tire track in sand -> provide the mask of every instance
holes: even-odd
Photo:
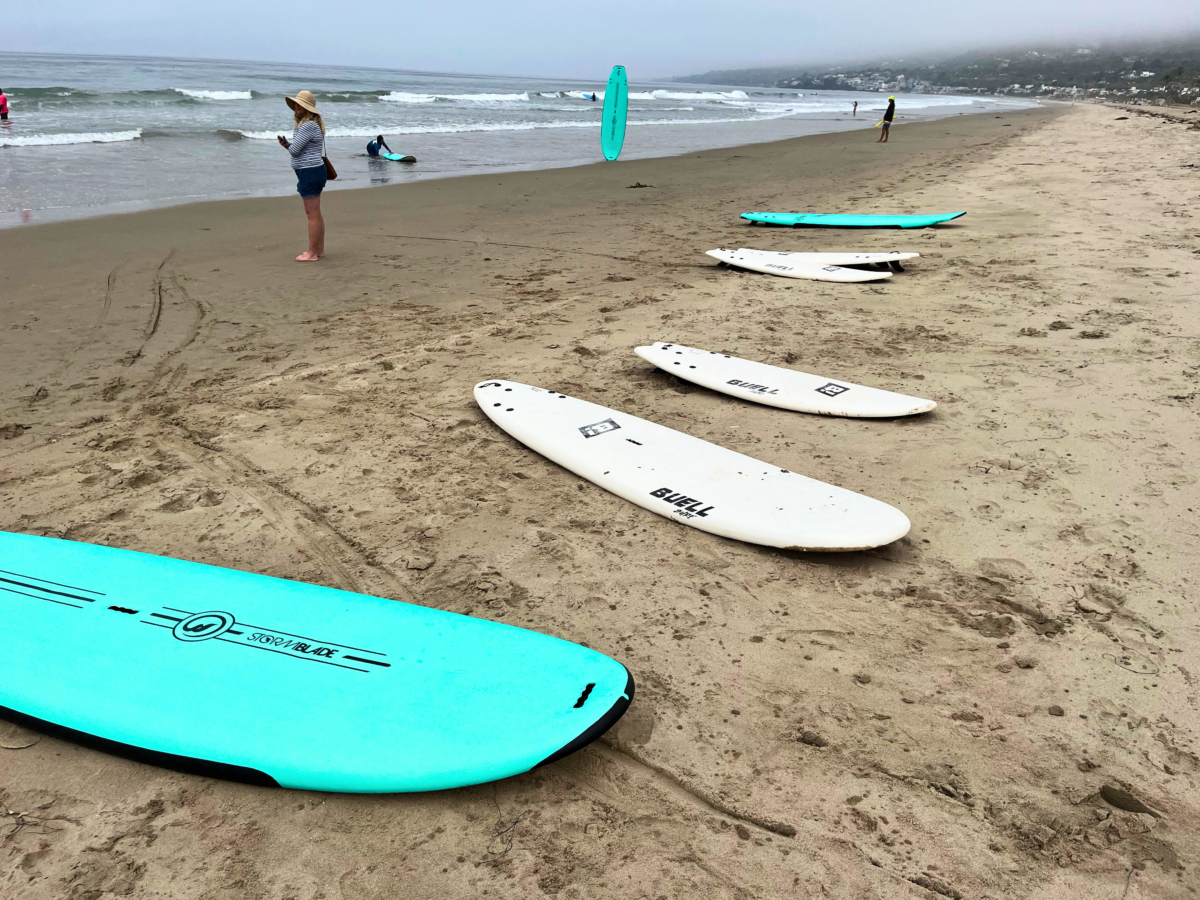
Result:
[[[262,510],[268,521],[283,535],[318,561],[331,585],[343,590],[388,597],[417,604],[408,587],[372,558],[370,550],[340,530],[294,491],[239,454],[204,443],[188,434],[183,426],[184,436],[177,439],[160,432],[155,439],[158,444],[185,457],[191,467],[207,476],[218,488],[241,496],[246,503]]]

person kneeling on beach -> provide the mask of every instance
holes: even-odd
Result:
[[[379,157],[381,147],[391,154],[393,151],[386,143],[383,136],[380,135],[366,145],[366,152],[369,157]]]
[[[308,250],[296,257],[296,261],[315,261],[325,256],[324,247],[325,228],[320,206],[320,197],[328,179],[328,172],[324,159],[324,146],[325,126],[316,108],[314,95],[306,90],[286,99],[288,106],[294,111],[295,127],[291,141],[280,135],[278,141],[291,154],[291,164],[297,175],[297,190],[302,198],[308,222]]]

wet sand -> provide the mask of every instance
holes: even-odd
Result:
[[[408,898],[1193,897],[1200,888],[1200,731],[1195,438],[1200,371],[1194,143],[1185,125],[1090,105],[962,117],[896,128],[886,148],[855,132],[584,168],[455,179],[327,195],[328,260],[299,266],[304,227],[297,198],[230,201],[0,232],[0,528],[118,546],[340,587],[504,621],[585,643],[626,663],[639,683],[631,711],[601,742],[543,770],[495,784],[437,794],[365,797],[268,790],[159,771],[0,723],[0,893],[15,898]],[[833,555],[779,552],[716,538],[656,517],[577,478],[510,440],[475,408],[470,387],[488,376],[544,385],[644,417],[898,506],[914,521],[909,537],[873,552]],[[630,351],[654,340],[676,341],[938,400],[934,414],[891,422],[820,418],[745,404],[662,375]],[[720,246],[783,250],[918,250],[923,256],[885,284],[826,285],[718,269],[702,251]],[[745,226],[736,214],[751,209],[916,213],[969,210],[953,224],[915,232],[787,230]],[[1162,817],[1129,811],[1135,797]]]

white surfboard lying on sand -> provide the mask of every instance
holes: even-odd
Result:
[[[831,266],[853,266],[897,264],[908,259],[919,258],[920,254],[916,252],[903,252],[899,251],[866,253],[832,252],[782,252],[740,248],[737,253],[743,255],[755,255],[786,262],[808,262]]]
[[[732,396],[788,410],[841,417],[886,418],[913,415],[933,410],[937,404],[933,401],[752,361],[671,343],[660,342],[650,346],[637,347],[634,352],[652,364],[683,379]]]
[[[784,277],[832,282],[853,283],[883,280],[891,277],[891,271],[870,271],[803,261],[777,260],[756,254],[720,248],[705,253],[725,264],[740,268]]]
[[[648,421],[552,391],[508,381],[488,380],[475,385],[474,396],[481,409],[500,427],[522,443],[574,473],[635,504],[663,516],[716,535],[766,546],[808,551],[850,551],[878,547],[904,537],[911,525],[904,513],[880,501],[806,477]]]

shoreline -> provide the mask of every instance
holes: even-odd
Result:
[[[535,176],[541,173],[555,173],[583,171],[593,168],[597,171],[625,172],[624,167],[641,164],[693,158],[706,158],[706,154],[748,151],[756,148],[783,147],[797,141],[806,141],[842,136],[865,129],[856,124],[850,128],[741,144],[724,145],[703,148],[665,156],[623,157],[615,163],[598,160],[582,161],[540,168],[507,168],[477,173],[468,172],[454,173],[396,184],[329,188],[324,197],[365,194],[375,191],[406,190],[421,191],[426,184],[436,191],[439,183],[478,179],[484,185],[491,177]],[[160,215],[223,204],[254,204],[277,203],[295,200],[294,188],[284,193],[259,196],[204,199],[138,209],[0,228],[0,234],[124,219],[128,217]],[[1052,113],[1056,108],[1051,105],[999,112],[985,110],[972,113],[957,113],[935,119],[907,124],[897,131],[934,125],[945,120],[983,116],[999,117],[1022,114]],[[912,152],[910,147],[899,151],[903,153]],[[863,143],[874,144],[871,140],[864,138]],[[742,126],[726,125],[731,130]]]
[[[7,182],[37,193],[38,178],[45,167],[92,167],[94,177],[127,178],[132,165],[147,182],[143,190],[168,192],[158,198],[105,199],[77,206],[70,185],[55,185],[52,205],[26,207],[0,212],[0,229],[142,212],[199,202],[293,196],[294,188],[286,160],[273,142],[243,137],[239,130],[217,129],[197,151],[199,155],[188,167],[189,179],[204,170],[203,182],[216,194],[174,194],[177,185],[193,182],[163,181],[168,165],[157,142],[183,139],[167,131],[125,142],[30,147],[0,147],[0,163],[8,164]],[[328,152],[342,177],[326,186],[329,193],[395,184],[404,184],[480,173],[495,174],[577,167],[599,161],[595,138],[598,126],[400,134],[391,140],[419,161],[414,165],[368,163],[361,150],[364,139],[336,136],[337,127],[331,124]],[[870,109],[856,120],[848,114],[812,113],[740,122],[722,121],[705,124],[644,124],[632,119],[622,161],[676,156],[711,149],[724,149],[818,134],[870,128]],[[1001,98],[997,109],[970,109],[963,113],[935,107],[915,107],[907,97],[915,124],[968,114],[1012,112]],[[219,138],[234,133],[238,140]]]
[[[1200,337],[1190,199],[1198,185],[1188,129],[1095,106],[954,117],[898,129],[886,147],[855,131],[590,167],[468,177],[328,196],[328,261],[294,264],[304,221],[291,198],[224,201],[0,232],[7,290],[0,300],[0,529],[117,546],[352,590],[518,625],[590,646],[626,664],[639,685],[630,711],[599,743],[527,775],[453,792],[377,797],[277,791],[185,776],[107,756],[0,723],[0,766],[7,808],[52,824],[10,835],[13,900],[41,900],[81,889],[202,900],[229,888],[267,898],[381,900],[397,893],[456,898],[784,897],[800,892],[846,900],[868,896],[1116,896],[1132,882],[1147,896],[1186,900],[1200,864],[1197,600],[1194,364]],[[913,522],[908,537],[869,553],[807,554],[757,548],[675,525],[577,478],[508,438],[474,404],[472,385],[489,376],[539,385],[613,407],[895,506]],[[789,413],[706,391],[648,366],[631,348],[663,339],[937,400],[936,411],[906,420],[852,420]],[[922,255],[886,282],[845,286],[718,269],[703,252],[717,246],[840,251],[916,250]],[[736,216],[753,208],[889,213],[969,211],[966,217],[932,229],[844,231],[747,227]],[[1128,793],[1164,818],[1130,812]]]

